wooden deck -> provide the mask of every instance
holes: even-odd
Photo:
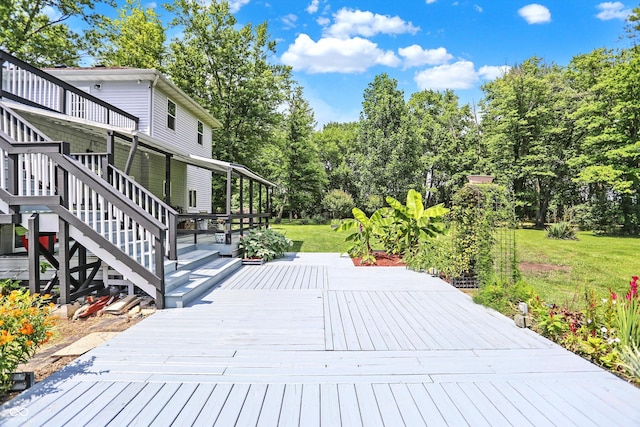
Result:
[[[528,330],[518,329],[509,319],[473,303],[467,296],[437,279],[400,268],[357,268],[336,254],[299,254],[297,258],[274,262],[261,267],[245,267],[191,307],[160,311],[77,360],[77,362],[0,408],[0,426],[26,425],[69,426],[92,425],[259,426],[400,426],[404,425],[633,426],[640,425],[640,390]]]

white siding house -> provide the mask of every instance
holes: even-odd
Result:
[[[46,70],[51,74],[105,101],[138,117],[139,121],[137,131],[164,143],[184,153],[210,159],[212,150],[211,144],[212,134],[220,125],[206,110],[173,84],[168,78],[156,70],[94,67],[96,68],[60,68]],[[189,165],[178,164],[174,162],[171,167],[171,189],[170,196],[171,204],[189,212],[211,212],[211,171]],[[149,153],[138,152],[133,160],[130,173],[135,179],[158,196],[164,197],[164,181],[159,174],[149,171],[165,170],[164,159]],[[122,149],[122,156],[116,158],[116,164],[123,168],[127,160],[127,151]]]

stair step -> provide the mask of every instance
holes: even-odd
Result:
[[[211,290],[216,285],[241,267],[241,260],[238,258],[220,258],[203,265],[202,265],[191,271],[187,280],[184,284],[169,291],[165,291],[165,308],[181,308],[186,306],[205,293]]]
[[[192,270],[202,265],[206,264],[219,258],[219,252],[205,249],[196,249],[183,254],[178,256],[177,265],[177,270],[185,269]]]

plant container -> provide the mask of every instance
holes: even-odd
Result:
[[[12,383],[10,390],[12,392],[20,392],[25,390],[31,387],[35,382],[35,376],[34,372],[17,372],[11,374],[9,379]]]

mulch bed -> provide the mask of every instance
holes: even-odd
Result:
[[[352,258],[352,261],[355,266],[360,267],[404,267],[406,266],[399,255],[391,255],[384,252],[379,252],[375,251],[373,254],[376,259],[376,263],[372,264],[368,263],[362,264],[362,260],[360,257]]]

